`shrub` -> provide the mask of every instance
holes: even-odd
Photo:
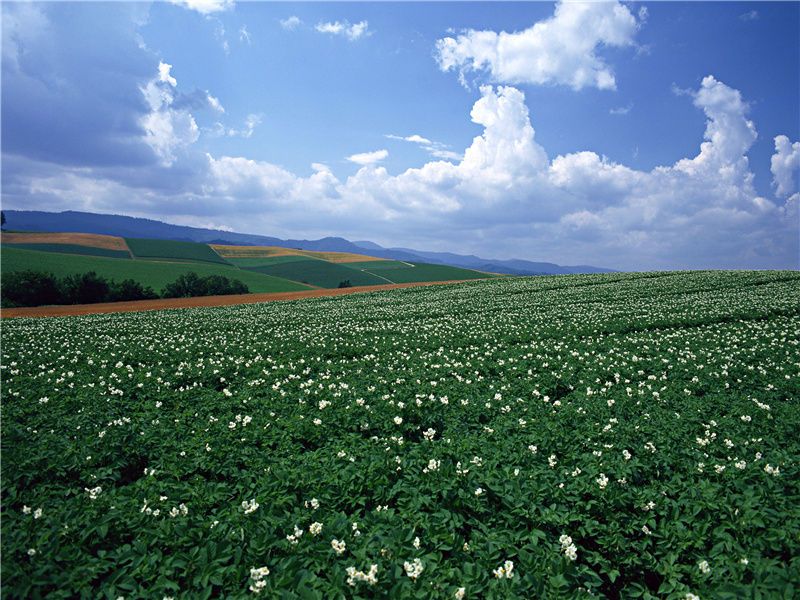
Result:
[[[349,279],[347,280],[341,281],[338,286],[338,288],[347,288],[352,287],[352,285]]]

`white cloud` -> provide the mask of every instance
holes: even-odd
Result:
[[[206,90],[207,99],[210,106],[216,111],[221,113],[225,113],[225,109],[220,102],[219,99],[213,96]]]
[[[226,10],[234,5],[233,0],[169,0],[170,2],[184,7],[188,9],[195,10],[204,15],[208,15],[212,13]]]
[[[362,21],[356,24],[351,24],[346,20],[342,22],[337,21],[332,23],[330,22],[320,22],[314,27],[318,32],[344,36],[353,41],[365,35],[369,35],[367,21]]]
[[[740,15],[739,18],[743,21],[753,21],[759,19],[759,14],[756,10],[752,10],[747,12]]]
[[[388,156],[388,151],[384,149],[379,151],[355,154],[347,157],[347,160],[362,165],[371,165],[381,161]]]
[[[775,148],[775,152],[771,158],[771,171],[773,175],[773,184],[776,188],[776,192],[778,196],[783,197],[788,196],[798,190],[798,184],[794,173],[800,169],[800,142],[796,142],[792,143],[786,135],[779,135],[774,138]]]
[[[159,81],[167,83],[173,87],[177,87],[177,80],[170,75],[172,65],[167,64],[160,60],[158,67],[159,77]]]
[[[240,41],[245,42],[249,45],[251,44],[251,39],[250,34],[247,29],[244,25],[240,28],[239,33],[239,37]]]
[[[432,156],[446,160],[456,160],[460,161],[463,157],[463,155],[448,149],[447,145],[430,140],[417,134],[409,136],[399,136],[387,133],[386,138],[413,143],[417,144],[431,154]]]
[[[158,157],[162,165],[170,167],[176,159],[176,152],[195,142],[199,137],[199,129],[189,110],[172,108],[175,97],[173,89],[177,87],[177,80],[170,75],[171,65],[160,61],[158,67],[158,75],[147,83],[145,87],[140,89],[151,110],[141,118],[139,123],[145,133],[144,140]],[[208,94],[208,99],[213,107],[212,97]]]
[[[298,28],[303,22],[296,16],[292,16],[285,19],[280,20],[282,28],[288,31],[292,31]]]
[[[466,83],[466,73],[473,71],[488,71],[492,81],[500,83],[527,84],[563,84],[577,90],[586,87],[596,87],[600,89],[616,89],[616,83],[612,70],[597,53],[598,48],[604,46],[624,47],[632,45],[639,25],[627,7],[616,2],[559,2],[553,16],[523,31],[513,33],[469,30],[455,38],[449,37],[437,40],[436,55],[440,70],[458,70],[462,83]]]
[[[629,103],[629,104],[623,107],[614,108],[609,110],[609,114],[614,115],[627,115],[631,111],[633,107],[633,103]]]

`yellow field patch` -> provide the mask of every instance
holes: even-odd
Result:
[[[213,244],[209,246],[221,256],[227,258],[255,258],[285,256],[290,256],[294,255],[322,260],[335,263],[363,262],[372,261],[381,261],[385,259],[358,254],[337,252],[306,251],[289,248],[273,247],[219,245]]]
[[[12,244],[69,244],[129,252],[130,251],[124,239],[120,237],[85,233],[17,233],[10,232],[2,234],[2,242]]]

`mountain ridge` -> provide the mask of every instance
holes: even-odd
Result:
[[[76,211],[51,212],[16,210],[4,210],[7,228],[20,230],[91,233],[129,237],[199,242],[210,244],[223,244],[284,247],[315,251],[328,251],[358,253],[368,252],[374,257],[413,262],[423,262],[512,275],[537,275],[616,272],[614,270],[587,265],[563,266],[547,262],[537,262],[520,259],[488,259],[473,255],[462,255],[446,252],[432,252],[400,247],[386,248],[367,240],[352,242],[340,237],[326,237],[316,240],[281,239],[276,237],[170,224],[152,219]]]

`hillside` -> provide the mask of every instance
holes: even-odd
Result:
[[[279,239],[274,237],[173,225],[154,220],[115,215],[109,215],[71,211],[56,213],[33,211],[4,210],[8,221],[7,228],[14,230],[59,232],[84,232],[126,237],[198,242],[212,244],[241,245],[294,248],[312,251],[328,251],[361,254],[365,252],[373,257],[410,262],[437,264],[488,272],[515,275],[529,275],[614,272],[610,269],[585,265],[575,266],[562,266],[548,262],[539,262],[517,259],[509,260],[484,258],[477,256],[438,252],[430,252],[404,248],[386,248],[369,241],[352,242],[338,237],[329,237],[316,240]]]
[[[59,277],[95,271],[100,276],[119,281],[130,278],[157,291],[180,276],[195,271],[199,276],[220,275],[244,282],[252,293],[286,292],[312,288],[330,288],[477,279],[495,276],[466,269],[419,263],[407,263],[373,257],[363,254],[299,250],[280,247],[213,245],[194,242],[107,236],[100,234],[6,232],[2,234],[2,273],[26,270],[49,272]]]

